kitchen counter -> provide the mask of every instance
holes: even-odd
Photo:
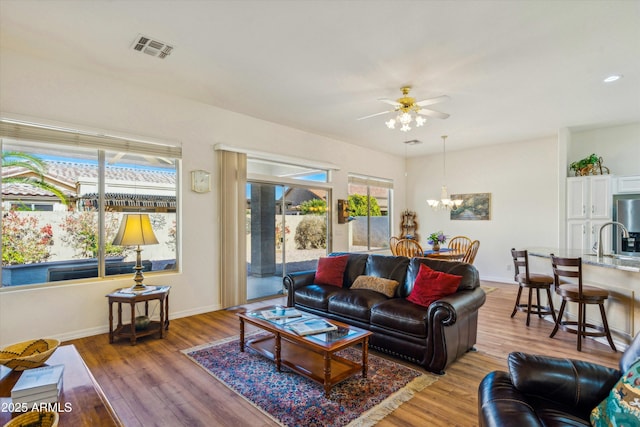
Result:
[[[586,254],[579,250],[572,250],[553,248],[527,247],[531,272],[553,275],[550,257],[550,253],[562,257],[581,257],[583,265],[583,283],[605,289],[609,291],[609,297],[605,303],[605,308],[610,328],[617,346],[624,349],[640,329],[640,257],[624,257],[618,258],[609,256],[599,257],[594,254]],[[592,323],[601,324],[600,316],[597,308],[589,307],[587,311],[587,319]],[[567,317],[575,319],[577,304],[567,304]],[[554,294],[554,306],[559,307],[561,302],[558,296]]]
[[[640,257],[624,256],[609,256],[599,257],[595,254],[586,254],[579,250],[562,249],[552,248],[527,248],[529,255],[539,257],[550,258],[551,253],[560,257],[582,257],[583,264],[616,269],[633,272],[640,273]]]

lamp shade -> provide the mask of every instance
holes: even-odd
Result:
[[[153,231],[148,214],[125,214],[120,225],[120,227],[113,241],[113,245],[126,246],[143,245],[158,244],[158,241]]]

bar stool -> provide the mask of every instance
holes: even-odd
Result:
[[[611,336],[604,308],[604,302],[609,296],[608,291],[600,288],[583,285],[582,274],[582,258],[565,258],[557,257],[551,254],[552,265],[556,284],[556,293],[562,297],[562,303],[557,317],[555,326],[549,337],[553,338],[559,328],[577,335],[577,350],[581,352],[581,343],[582,337],[606,337],[613,351],[617,352]],[[586,322],[586,304],[597,304],[600,310],[603,326],[594,325]],[[562,318],[567,302],[578,302],[578,310],[577,321],[563,321]],[[577,279],[577,284],[566,281],[559,281],[562,277]]]
[[[556,317],[550,290],[554,282],[554,278],[548,275],[530,273],[528,262],[528,250],[519,251],[512,247],[511,252],[514,265],[514,280],[519,283],[519,289],[513,311],[510,317],[514,317],[517,311],[522,311],[527,313],[526,326],[530,325],[530,314],[536,314],[541,318],[545,315],[551,315],[555,323]],[[545,290],[547,294],[548,306],[542,306],[540,302],[540,289]],[[520,300],[523,288],[528,288],[528,300],[527,304],[521,304]],[[536,294],[536,304],[532,304],[532,292],[535,288]]]

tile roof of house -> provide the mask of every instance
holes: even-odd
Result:
[[[72,196],[76,194],[62,187],[65,186],[75,188],[77,181],[81,178],[98,178],[98,165],[94,164],[65,161],[46,160],[46,170],[43,177],[48,183],[60,187],[65,194]],[[162,170],[158,168],[141,168],[107,165],[105,175],[107,180],[175,185],[176,179],[176,172],[172,169]],[[11,183],[5,183],[2,187],[2,194],[18,196],[54,196],[50,192],[27,184]],[[2,177],[18,177],[22,175],[32,175],[32,172],[27,169],[19,167],[10,167],[2,169]]]

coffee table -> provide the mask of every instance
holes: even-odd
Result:
[[[368,343],[371,332],[335,320],[323,319],[339,328],[337,332],[329,332],[311,335],[301,336],[287,328],[287,321],[295,321],[300,319],[265,320],[260,311],[274,309],[274,305],[243,313],[237,313],[240,320],[240,351],[244,353],[245,345],[274,361],[279,372],[282,364],[297,373],[323,385],[326,397],[329,397],[331,388],[336,384],[360,372],[366,379],[368,367]],[[334,354],[339,351],[361,343],[362,353],[361,364]],[[270,335],[250,339],[245,342],[245,322],[270,333]],[[302,312],[305,317],[319,317]]]

